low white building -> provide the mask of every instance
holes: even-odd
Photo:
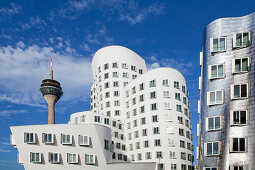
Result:
[[[143,59],[132,51],[124,47],[118,46],[110,46],[101,49],[96,53],[92,61],[92,69],[94,82],[91,88],[91,111],[78,112],[71,115],[69,123],[61,125],[43,125],[12,127],[11,144],[18,148],[19,156],[19,163],[22,163],[27,170],[40,169],[61,169],[65,168],[70,169],[121,169],[153,170],[157,169],[182,170],[191,170],[193,161],[192,128],[190,121],[191,115],[189,111],[188,93],[185,79],[179,71],[169,68],[158,68],[153,70],[147,71],[146,65]]]

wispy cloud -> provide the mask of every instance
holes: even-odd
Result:
[[[30,18],[29,22],[25,24],[21,24],[23,30],[26,30],[32,27],[34,27],[41,28],[42,24],[44,27],[46,24],[46,22],[44,20],[37,16],[34,16]]]
[[[66,7],[59,9],[57,13],[51,12],[51,20],[55,20],[53,19],[58,16],[66,18],[75,19],[79,16],[91,10],[98,10],[102,12],[103,12],[107,19],[108,17],[109,19],[109,13],[112,17],[112,14],[116,14],[116,15],[120,21],[127,21],[130,25],[134,25],[143,21],[147,19],[151,16],[156,16],[162,14],[164,10],[165,6],[165,4],[157,2],[156,2],[142,8],[138,1],[130,0],[125,0],[121,1],[115,0],[106,0],[108,1],[102,0],[70,0],[66,5]]]
[[[13,15],[18,14],[22,11],[22,8],[20,6],[13,3],[10,3],[10,7],[6,7],[0,8],[0,15],[3,16],[7,16],[9,17]]]
[[[10,115],[22,114],[28,111],[26,110],[0,110],[0,116],[7,117],[12,116]],[[1,143],[0,144],[5,144],[3,142]]]
[[[34,106],[41,106],[46,104],[39,91],[40,85],[43,78],[48,77],[49,67],[49,60],[52,56],[54,64],[54,76],[62,85],[64,93],[62,101],[79,100],[87,98],[87,92],[91,88],[88,86],[92,83],[91,76],[90,61],[85,58],[77,58],[76,55],[71,47],[65,45],[60,51],[53,47],[43,47],[36,45],[27,45],[22,42],[18,42],[15,47],[12,46],[0,47],[0,66],[1,70],[0,75],[0,100],[18,104],[24,104]],[[2,115],[8,114],[5,110]]]

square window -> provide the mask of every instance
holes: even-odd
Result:
[[[231,85],[231,98],[234,99],[239,99],[248,98],[248,83],[244,84],[241,84]]]
[[[225,76],[224,71],[224,64],[219,64],[217,65],[209,65],[209,79],[223,78]]]
[[[49,153],[48,158],[49,158],[49,162],[52,163],[60,163],[60,154],[58,153]]]
[[[46,144],[53,144],[54,142],[54,135],[52,134],[43,133],[42,136],[42,142]]]
[[[207,92],[207,104],[210,105],[223,104],[224,95],[223,90],[219,90],[217,91],[213,91]]]
[[[85,164],[95,164],[95,162],[96,156],[93,154],[85,154]]]
[[[221,116],[214,116],[216,117],[212,117],[206,118],[206,125],[207,127],[206,126],[207,131],[213,130],[217,130],[221,129]]]
[[[250,58],[248,57],[242,57],[244,58],[233,59],[233,63],[232,67],[233,69],[233,73],[239,73],[248,72],[250,69]]]
[[[30,152],[30,162],[37,163],[41,163],[42,162],[41,159],[41,153],[36,152],[38,153]]]
[[[233,111],[232,110],[230,119],[231,121],[231,125],[247,125],[248,123],[248,110],[235,110],[237,111]]]
[[[210,41],[210,52],[214,53],[215,52],[221,52],[226,51],[226,37],[221,37],[219,38],[211,38]]]
[[[69,135],[63,134],[61,134],[61,144],[66,145],[64,144],[71,145],[72,143],[72,135],[67,134]]]
[[[77,164],[78,162],[78,154],[73,154],[67,153],[67,163],[72,164],[73,163]]]
[[[219,154],[219,142],[207,142],[209,143],[205,143],[206,149],[205,147],[206,151],[206,156],[220,155]]]
[[[232,138],[231,141],[231,152],[246,152],[247,150],[246,145],[247,147],[246,140],[247,142],[246,138]]]
[[[233,48],[247,47],[247,46],[251,45],[251,33],[250,31],[248,32],[234,33],[233,38]]]

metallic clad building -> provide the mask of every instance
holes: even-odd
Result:
[[[255,107],[254,92],[255,88],[254,84],[255,80],[255,53],[254,49],[255,13],[243,17],[229,18],[224,18],[216,20],[210,23],[205,29],[203,37],[203,50],[200,54],[201,76],[199,79],[200,99],[198,102],[198,110],[200,119],[198,128],[199,146],[197,151],[199,160],[198,165],[200,170],[240,170],[244,169],[255,170]]]

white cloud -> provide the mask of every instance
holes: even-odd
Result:
[[[22,10],[21,7],[13,3],[10,3],[10,7],[0,8],[0,14],[3,16],[9,16],[9,17],[15,14],[19,14],[21,11]]]
[[[11,152],[11,150],[3,148],[0,148],[0,152]]]
[[[54,79],[58,80],[61,84],[64,92],[64,95],[61,100],[63,101],[78,100],[84,99],[88,97],[90,87],[88,86],[92,83],[91,70],[91,62],[86,58],[75,57],[74,50],[67,46],[64,51],[56,51],[51,47],[43,47],[36,45],[28,46],[21,42],[20,41],[16,47],[8,46],[4,47],[0,47],[0,100],[2,100],[18,104],[25,104],[33,106],[40,106],[45,105],[45,102],[39,91],[40,86],[42,79],[48,77],[50,64],[50,57],[54,58],[53,59]],[[1,113],[5,114],[6,112]]]
[[[157,61],[157,58],[155,56],[151,56],[149,59],[152,61]]]
[[[22,114],[28,111],[26,110],[0,110],[0,116],[7,117],[13,115],[20,114]],[[0,98],[1,100],[1,96]],[[2,144],[1,142],[0,144]]]
[[[156,15],[162,14],[165,7],[166,6],[162,3],[155,2],[150,5],[142,8],[138,1],[130,0],[125,0],[121,1],[115,0],[106,0],[108,1],[102,0],[71,0],[66,4],[66,8],[62,8],[56,13],[55,14],[53,10],[50,14],[51,15],[50,20],[52,21],[54,20],[56,16],[58,16],[66,18],[75,19],[83,13],[92,10],[99,10],[103,12],[104,12],[105,16],[109,18],[109,15],[113,15],[114,14],[119,17],[118,19],[122,21],[127,21],[129,24],[134,25],[141,22],[145,20],[151,16],[158,16]]]
[[[148,66],[148,70],[152,70],[153,69],[161,67],[160,66],[160,64],[158,63],[153,63]]]
[[[31,17],[29,22],[25,24],[21,24],[23,30],[30,29],[28,28],[34,27],[41,28],[41,25],[44,25],[45,27],[46,23],[46,22],[39,17],[38,16],[34,17],[35,16]]]

